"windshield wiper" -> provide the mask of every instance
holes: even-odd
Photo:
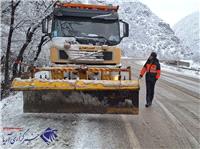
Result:
[[[94,19],[98,19],[109,20],[113,21],[118,19],[118,14],[116,13],[110,13],[108,14],[102,15],[98,15],[91,18]]]
[[[86,35],[86,37],[95,38],[102,38],[106,40],[108,40],[106,37],[94,34],[88,34],[90,35]]]
[[[82,37],[91,38],[100,38],[104,40],[104,44],[106,43],[110,44],[108,43],[112,43],[113,42],[106,38],[106,37],[94,34],[95,35],[92,34],[91,35],[87,35]]]
[[[75,32],[71,25],[69,24],[64,24],[67,26],[63,26],[64,22],[62,25],[61,23],[61,28],[63,31],[64,36],[67,36],[65,32],[64,32],[67,28],[68,33],[72,36],[76,36]],[[68,36],[69,36],[69,35],[68,34]]]

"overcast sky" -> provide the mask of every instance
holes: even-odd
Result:
[[[200,0],[138,0],[140,1],[148,6],[152,11],[153,12],[162,19],[168,23],[172,26],[180,20],[191,13],[196,11],[200,11]]]

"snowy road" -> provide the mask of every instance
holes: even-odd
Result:
[[[186,94],[190,94],[190,95],[195,97],[200,98],[199,94],[200,90],[200,80],[196,78],[192,78],[183,76],[182,75],[172,74],[165,72],[163,72],[162,76],[162,80],[166,82],[166,83],[170,83],[170,85],[171,85],[175,88],[182,90],[183,91],[188,93]]]
[[[2,105],[2,127],[18,127],[23,129],[23,131],[29,129],[29,132],[24,135],[24,137],[29,138],[42,134],[45,129],[48,128],[57,129],[56,133],[58,137],[48,145],[40,138],[25,140],[22,144],[18,139],[12,145],[9,141],[5,141],[6,138],[12,137],[4,129],[2,136],[5,139],[1,143],[1,148],[70,148],[75,149],[84,148],[91,149],[95,148],[102,149],[102,148],[115,149],[119,148],[122,149],[142,148],[146,149],[169,148],[181,148],[185,149],[194,148],[200,148],[200,108],[199,89],[200,80],[198,79],[170,73],[166,72],[163,72],[161,79],[157,82],[156,87],[155,99],[152,107],[148,108],[144,108],[145,102],[145,82],[143,78],[141,82],[140,99],[140,111],[139,115],[109,115],[81,114],[77,115],[71,114],[23,114],[22,109],[22,94],[20,93],[12,97],[3,100]],[[142,67],[130,60],[126,61],[122,61],[126,65],[131,65],[133,68],[133,76],[137,78],[139,70]],[[20,132],[14,132],[15,136]]]

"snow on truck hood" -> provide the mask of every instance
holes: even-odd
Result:
[[[76,39],[73,37],[53,37],[51,41],[50,42],[50,46],[51,48],[54,47],[58,49],[63,49],[64,48],[64,44],[67,43],[76,43]],[[77,44],[75,45],[73,45],[73,47],[77,47],[79,45]]]

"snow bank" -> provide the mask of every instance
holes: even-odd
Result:
[[[171,66],[161,63],[161,69],[164,71],[170,72],[176,74],[187,76],[195,78],[199,78],[200,80],[200,72],[198,71],[185,69],[172,66]]]
[[[2,100],[1,105],[1,137],[0,148],[12,148],[16,149],[27,148],[36,148],[41,149],[52,148],[73,148],[74,144],[74,140],[73,135],[78,122],[81,118],[74,114],[57,114],[53,113],[49,114],[43,113],[32,114],[28,113],[23,113],[23,100],[22,96],[23,96],[22,92],[18,92],[16,95],[12,95],[9,97]],[[44,134],[44,133],[47,128],[54,130],[57,137],[53,137],[55,138],[47,144],[40,136]]]

